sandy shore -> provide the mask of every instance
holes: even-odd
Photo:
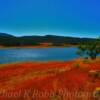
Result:
[[[2,49],[6,48],[4,49],[9,48],[51,48],[58,47],[62,48],[67,47],[77,47],[75,45],[71,45],[61,46],[55,46],[43,45],[40,45],[36,46],[9,46],[11,47],[4,46],[0,46],[0,49],[4,48]]]

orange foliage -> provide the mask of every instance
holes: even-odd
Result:
[[[0,100],[76,100],[80,98],[80,100],[91,100],[93,99],[91,95],[89,94],[93,93],[93,92],[96,87],[100,87],[100,79],[94,79],[93,77],[89,76],[88,72],[91,70],[100,70],[100,63],[83,63],[79,61],[73,60],[75,61],[59,62],[26,62],[18,63],[6,64],[0,65]],[[78,92],[78,93],[82,92],[86,97],[85,93],[89,92],[88,93],[89,98],[83,99],[85,97],[78,97],[73,93]],[[75,64],[79,63],[79,68],[77,68],[76,69]]]

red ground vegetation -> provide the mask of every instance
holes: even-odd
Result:
[[[94,100],[93,97],[93,92],[95,89],[100,87],[100,77],[94,77],[89,75],[89,71],[94,70],[100,70],[100,59],[99,59],[95,61],[90,61],[76,60],[64,62],[25,62],[8,64],[4,64],[0,65],[0,100]]]

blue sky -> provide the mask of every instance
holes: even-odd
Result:
[[[0,32],[9,33],[9,34],[18,35],[43,35],[47,34],[62,35],[68,36],[91,37],[96,37],[100,36],[100,0],[0,0]]]

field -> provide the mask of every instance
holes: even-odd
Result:
[[[7,64],[1,64],[0,67],[0,100],[100,100],[100,97],[98,97],[98,90],[100,93],[100,58],[97,58],[97,60],[93,61],[85,59],[78,59],[70,61],[54,62],[26,62]]]

